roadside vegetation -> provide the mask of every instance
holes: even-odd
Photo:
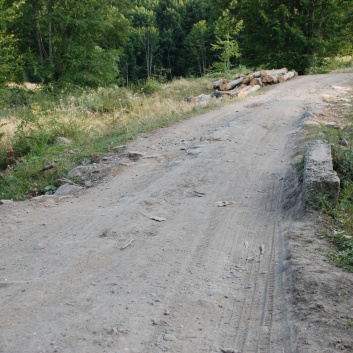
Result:
[[[3,98],[0,109],[0,199],[22,200],[34,196],[53,193],[61,183],[56,180],[66,176],[67,172],[77,165],[88,164],[98,161],[103,154],[110,152],[122,152],[124,148],[117,148],[133,138],[139,133],[148,132],[159,127],[166,126],[196,114],[213,108],[215,103],[199,107],[182,100],[188,96],[195,96],[207,92],[207,84],[214,76],[195,79],[180,79],[167,83],[160,83],[154,80],[149,80],[130,88],[114,86],[94,89],[74,87],[56,92],[45,86],[29,85],[29,87],[14,85],[2,89],[1,93]],[[45,166],[52,164],[56,167],[42,171]],[[228,72],[229,77],[235,72]],[[67,141],[60,141],[63,136]]]
[[[340,130],[329,128],[320,129],[321,139],[332,145],[332,150],[334,170],[336,171],[341,181],[341,188],[338,203],[334,206],[323,194],[311,205],[316,209],[323,213],[325,227],[320,234],[328,237],[337,247],[338,251],[330,255],[330,259],[334,264],[347,270],[353,272],[353,111],[350,118],[350,123],[344,129]]]

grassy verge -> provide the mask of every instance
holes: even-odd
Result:
[[[351,56],[337,56],[339,57],[328,58],[324,59],[319,62],[315,63],[308,71],[308,74],[323,74],[333,72],[348,72],[346,71],[352,72],[353,70],[353,57]]]
[[[349,271],[353,272],[353,125],[349,125],[343,130],[337,130],[325,128],[321,130],[322,139],[328,143],[332,144],[333,161],[334,167],[341,181],[341,189],[338,204],[334,205],[328,201],[326,197],[322,196],[311,206],[317,209],[325,215],[325,231],[322,232],[337,246],[338,252],[330,256],[333,263],[339,267],[345,268]]]
[[[163,85],[151,80],[131,89],[117,87],[101,88],[94,90],[74,88],[57,91],[47,87],[43,88],[27,89],[23,87],[8,87],[1,90],[0,111],[0,199],[22,200],[37,195],[53,193],[59,185],[58,178],[66,176],[69,170],[80,164],[89,164],[116,146],[124,144],[142,132],[147,132],[160,127],[166,126],[206,110],[212,109],[213,103],[206,107],[195,107],[191,104],[184,102],[183,98],[209,92],[206,87],[208,83],[214,77],[195,79],[180,79]],[[67,144],[58,142],[58,137],[64,137],[72,141]],[[56,166],[51,169],[42,171],[45,166],[52,164]]]

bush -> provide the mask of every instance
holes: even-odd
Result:
[[[159,92],[163,90],[162,84],[155,80],[151,79],[147,79],[143,85],[139,87],[139,91],[147,95],[151,95],[151,94]]]

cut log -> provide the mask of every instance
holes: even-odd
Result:
[[[274,84],[275,84],[279,82],[279,76],[277,75],[267,75],[263,77],[262,80],[263,83]]]
[[[222,82],[221,78],[220,80],[219,80],[212,82],[208,83],[207,88],[211,90],[219,88],[219,86]]]
[[[243,84],[249,84],[249,83],[253,77],[252,75],[247,75],[249,76],[245,76],[242,81]]]
[[[293,78],[295,75],[296,74],[292,71],[289,72],[283,75],[279,78],[279,82],[282,82],[280,83],[287,81],[289,79]]]
[[[219,87],[221,91],[227,91],[232,89],[236,87],[236,86],[241,84],[243,80],[243,78],[239,78],[231,81],[223,82],[222,82]]]
[[[211,94],[212,97],[221,98],[233,98],[237,97],[237,95],[240,91],[241,89],[239,88],[234,89],[229,91],[216,91]]]
[[[281,68],[283,69],[273,70],[266,70],[262,69],[261,72],[260,70],[261,76],[266,76],[270,75],[270,76],[286,74],[289,71],[285,68]]]
[[[261,78],[253,78],[250,82],[250,86],[254,86],[257,85],[262,86],[263,84]]]
[[[241,89],[248,87],[248,85],[244,83],[243,82],[240,86]]]
[[[225,79],[223,79],[218,88],[223,91],[223,90],[227,90],[222,88],[226,87],[229,82],[229,80]]]
[[[252,93],[260,89],[261,87],[260,85],[257,85],[253,86],[249,86],[242,90],[238,93],[238,98],[243,98]]]
[[[245,84],[249,84],[253,78],[260,78],[261,76],[261,72],[259,71],[255,71],[257,72],[253,72],[253,73],[248,75],[244,77],[242,83]]]

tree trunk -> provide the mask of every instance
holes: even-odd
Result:
[[[260,85],[256,85],[254,86],[248,86],[244,89],[239,92],[238,94],[238,98],[243,98],[252,93],[256,91],[262,87]]]
[[[250,82],[250,86],[254,86],[257,85],[262,86],[263,84],[261,78],[253,78]]]
[[[279,82],[282,82],[280,83],[287,81],[289,79],[293,78],[295,75],[295,73],[291,71],[283,75],[279,78]]]
[[[266,70],[262,69],[260,72],[262,77],[263,76],[268,76],[268,75],[270,76],[286,74],[289,71],[285,68],[281,69],[275,70]]]
[[[222,82],[219,87],[221,91],[227,91],[232,89],[238,85],[242,84],[243,78],[239,78],[231,81],[229,81],[223,80],[227,82]]]
[[[207,84],[207,88],[211,90],[219,88],[220,84],[222,83],[222,79],[216,81],[212,82],[211,82]]]

